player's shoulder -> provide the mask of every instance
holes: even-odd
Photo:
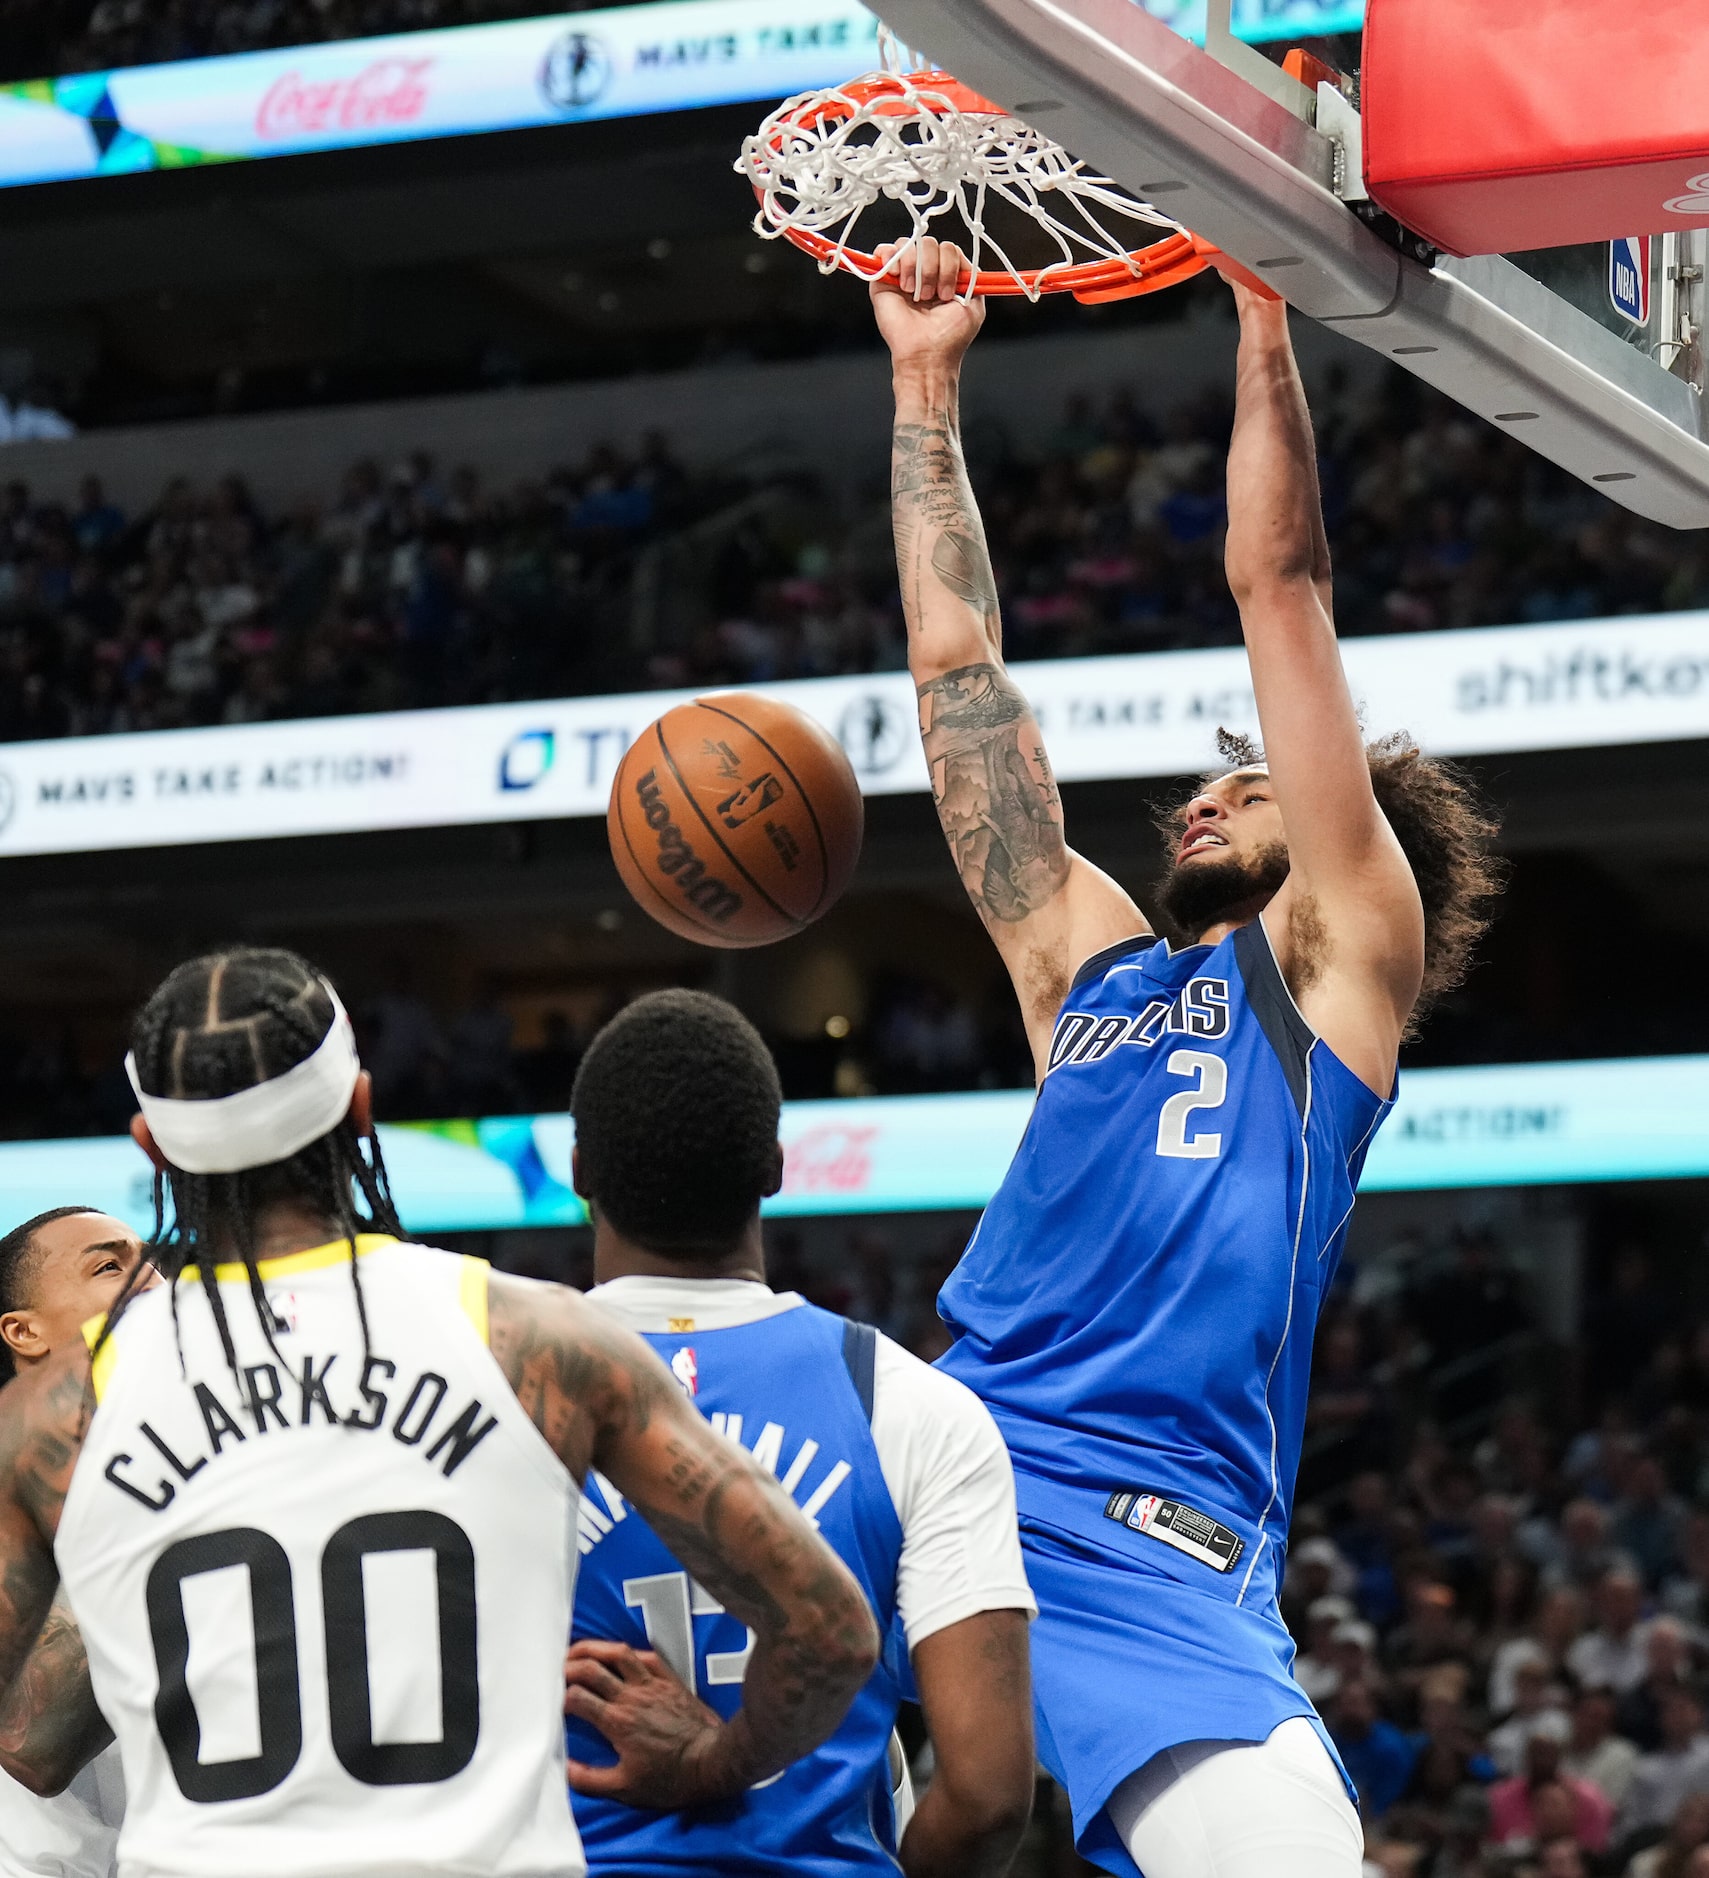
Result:
[[[882,1462],[898,1451],[927,1459],[929,1471],[958,1472],[960,1466],[975,1465],[999,1455],[1007,1466],[1005,1443],[988,1408],[963,1382],[930,1365],[882,1333],[875,1333],[872,1432]]]

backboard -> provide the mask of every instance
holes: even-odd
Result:
[[[1709,527],[1709,433],[1703,413],[1702,348],[1690,340],[1702,323],[1709,232],[1655,240],[1651,325],[1638,331],[1606,305],[1599,271],[1607,251],[1542,250],[1520,257],[1439,258],[1411,242],[1364,200],[1359,112],[1330,84],[1310,90],[1228,32],[1229,0],[1210,0],[1202,49],[1129,0],[885,0],[886,21],[904,41],[1257,272],[1299,310],[1376,350],[1636,513],[1679,528]]]

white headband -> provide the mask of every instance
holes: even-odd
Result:
[[[360,1069],[351,1023],[335,991],[326,985],[333,1007],[333,1021],[323,1041],[310,1056],[285,1073],[260,1084],[220,1098],[178,1099],[146,1094],[141,1087],[134,1053],[126,1055],[126,1070],[144,1118],[158,1148],[172,1166],[193,1174],[234,1173],[284,1160],[334,1128],[348,1111]]]

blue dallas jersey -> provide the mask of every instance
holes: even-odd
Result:
[[[1133,1552],[1103,1520],[1121,1492],[1179,1501],[1225,1523],[1239,1539],[1239,1594],[1264,1556],[1267,1570],[1253,1590],[1268,1594],[1285,1540],[1303,1430],[1315,1320],[1338,1263],[1364,1152],[1391,1104],[1378,1099],[1313,1034],[1294,1006],[1260,922],[1248,924],[1220,943],[1172,952],[1163,940],[1135,939],[1097,955],[1080,970],[1059,1015],[1037,1103],[1014,1162],[939,1301],[956,1340],[939,1365],[969,1385],[991,1408],[1013,1455],[1021,1514]],[[1147,1540],[1137,1550],[1173,1570]]]
[[[716,1427],[744,1445],[777,1476],[859,1581],[884,1635],[893,1634],[902,1528],[870,1433],[876,1333],[802,1303],[746,1324],[645,1337]],[[902,1692],[887,1654],[830,1741],[739,1801],[691,1812],[665,1815],[574,1794],[573,1810],[591,1872],[650,1878],[655,1875],[895,1872],[895,1834],[888,1746]],[[657,1651],[708,1704],[727,1717],[738,1708],[751,1634],[692,1582],[659,1540],[598,1473],[589,1474],[571,1638],[610,1638]],[[616,1756],[596,1730],[573,1719],[566,1722],[567,1752],[578,1760],[609,1765]]]

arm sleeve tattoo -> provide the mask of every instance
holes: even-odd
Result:
[[[833,1731],[872,1665],[877,1640],[866,1604],[854,1582],[772,1478],[695,1415],[664,1368],[644,1345],[566,1292],[494,1278],[489,1291],[493,1351],[536,1425],[577,1478],[595,1461],[693,1577],[756,1633],[757,1642],[746,1673],[743,1709],[723,1734],[728,1757],[744,1784],[789,1764]]]
[[[983,528],[969,485],[952,416],[945,411],[942,422],[918,424],[898,423],[893,432],[892,519],[902,593],[911,635],[928,641],[945,596],[974,611],[995,652],[1001,638],[996,585]]]
[[[937,813],[965,888],[986,921],[1001,925],[1017,923],[1050,899],[1064,885],[1069,869],[1060,800],[1038,727],[1018,688],[999,666],[987,662],[951,671],[919,687],[921,730]]]
[[[94,1700],[83,1641],[68,1607],[56,1598],[41,1633],[0,1706],[0,1765],[35,1793],[58,1793],[114,1738]]]

